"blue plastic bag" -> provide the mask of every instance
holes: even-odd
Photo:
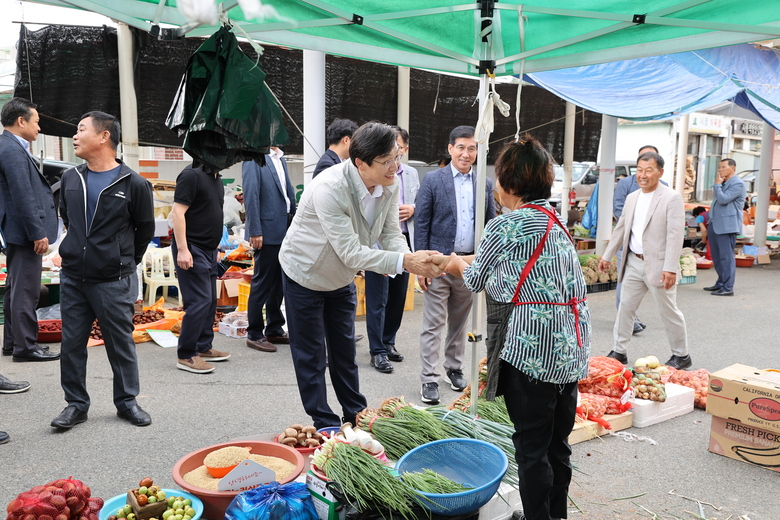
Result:
[[[231,502],[225,513],[225,520],[319,520],[311,496],[306,483],[294,482],[283,484],[274,482],[239,493]]]

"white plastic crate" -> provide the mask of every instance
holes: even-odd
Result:
[[[634,427],[644,427],[659,423],[664,421],[693,411],[694,405],[694,390],[690,388],[672,383],[665,383],[667,398],[665,402],[658,402],[635,398],[631,399]]]

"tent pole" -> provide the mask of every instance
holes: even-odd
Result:
[[[134,85],[133,64],[133,37],[128,25],[123,22],[118,22],[117,31],[119,79],[120,85],[120,110],[122,146],[122,152],[123,160],[128,167],[137,172],[139,167],[138,123],[136,94]]]
[[[472,393],[470,412],[473,416],[477,414],[477,407],[479,383],[479,357],[480,347],[484,338],[481,331],[481,324],[485,322],[484,311],[484,297],[481,291],[473,294],[473,301],[471,313],[472,323],[469,341],[472,347],[471,357],[472,361],[470,381]],[[487,156],[487,143],[478,143],[476,190],[474,211],[475,219],[475,233],[474,237],[475,251],[480,243],[484,228],[485,212]],[[489,86],[489,81],[486,74],[482,74],[480,78],[479,97],[479,113],[482,114],[486,103]]]
[[[775,131],[773,127],[764,121],[762,130],[761,151],[758,175],[756,181],[758,195],[757,198],[754,227],[754,245],[759,247],[766,246],[767,229],[769,198],[769,185],[773,161],[775,138]]]
[[[409,131],[410,121],[410,68],[399,66],[397,70],[397,88],[398,92],[397,99],[397,125],[405,130]],[[409,151],[403,158],[403,163],[408,163],[409,159]]]
[[[563,184],[561,194],[561,216],[568,221],[568,215],[571,208],[569,193],[571,191],[572,181],[573,155],[575,126],[575,117],[576,107],[573,103],[566,101],[565,118],[564,151],[563,160],[564,158],[564,169]]]
[[[689,115],[688,114],[678,119],[678,140],[677,159],[675,185],[675,190],[685,199],[684,191],[685,185],[685,179],[687,167],[687,147],[688,139]]]
[[[308,184],[318,160],[327,148],[325,132],[326,127],[325,118],[325,86],[326,82],[325,71],[326,66],[325,59],[325,53],[319,51],[303,50],[303,94],[304,116],[303,125],[304,133],[307,138],[304,142],[304,155],[303,178],[304,185]]]
[[[613,214],[613,201],[615,178],[615,164],[617,129],[617,118],[607,115],[602,115],[601,152],[599,182],[597,234],[596,241],[596,254],[601,255],[605,251],[611,237]]]

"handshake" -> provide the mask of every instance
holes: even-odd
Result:
[[[449,256],[443,255],[437,251],[422,250],[412,253],[408,253],[404,255],[403,267],[408,271],[421,277],[427,279],[436,278],[448,273],[460,277],[463,269],[469,264],[454,253]]]

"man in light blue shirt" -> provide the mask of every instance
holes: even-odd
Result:
[[[477,144],[474,138],[474,127],[460,125],[451,132],[448,150],[452,159],[450,165],[428,173],[423,179],[416,199],[414,245],[417,250],[436,250],[446,255],[453,253],[471,256],[475,249],[476,172],[471,168],[477,156]],[[437,371],[442,331],[446,328],[444,371],[453,390],[460,391],[467,386],[462,370],[466,341],[466,325],[472,302],[472,293],[464,284],[462,279],[448,275],[435,279],[419,277],[419,282],[424,291],[424,312],[420,342],[422,401],[432,405],[439,401],[438,382],[441,376]],[[492,182],[486,178],[485,209],[485,223],[495,216]]]

